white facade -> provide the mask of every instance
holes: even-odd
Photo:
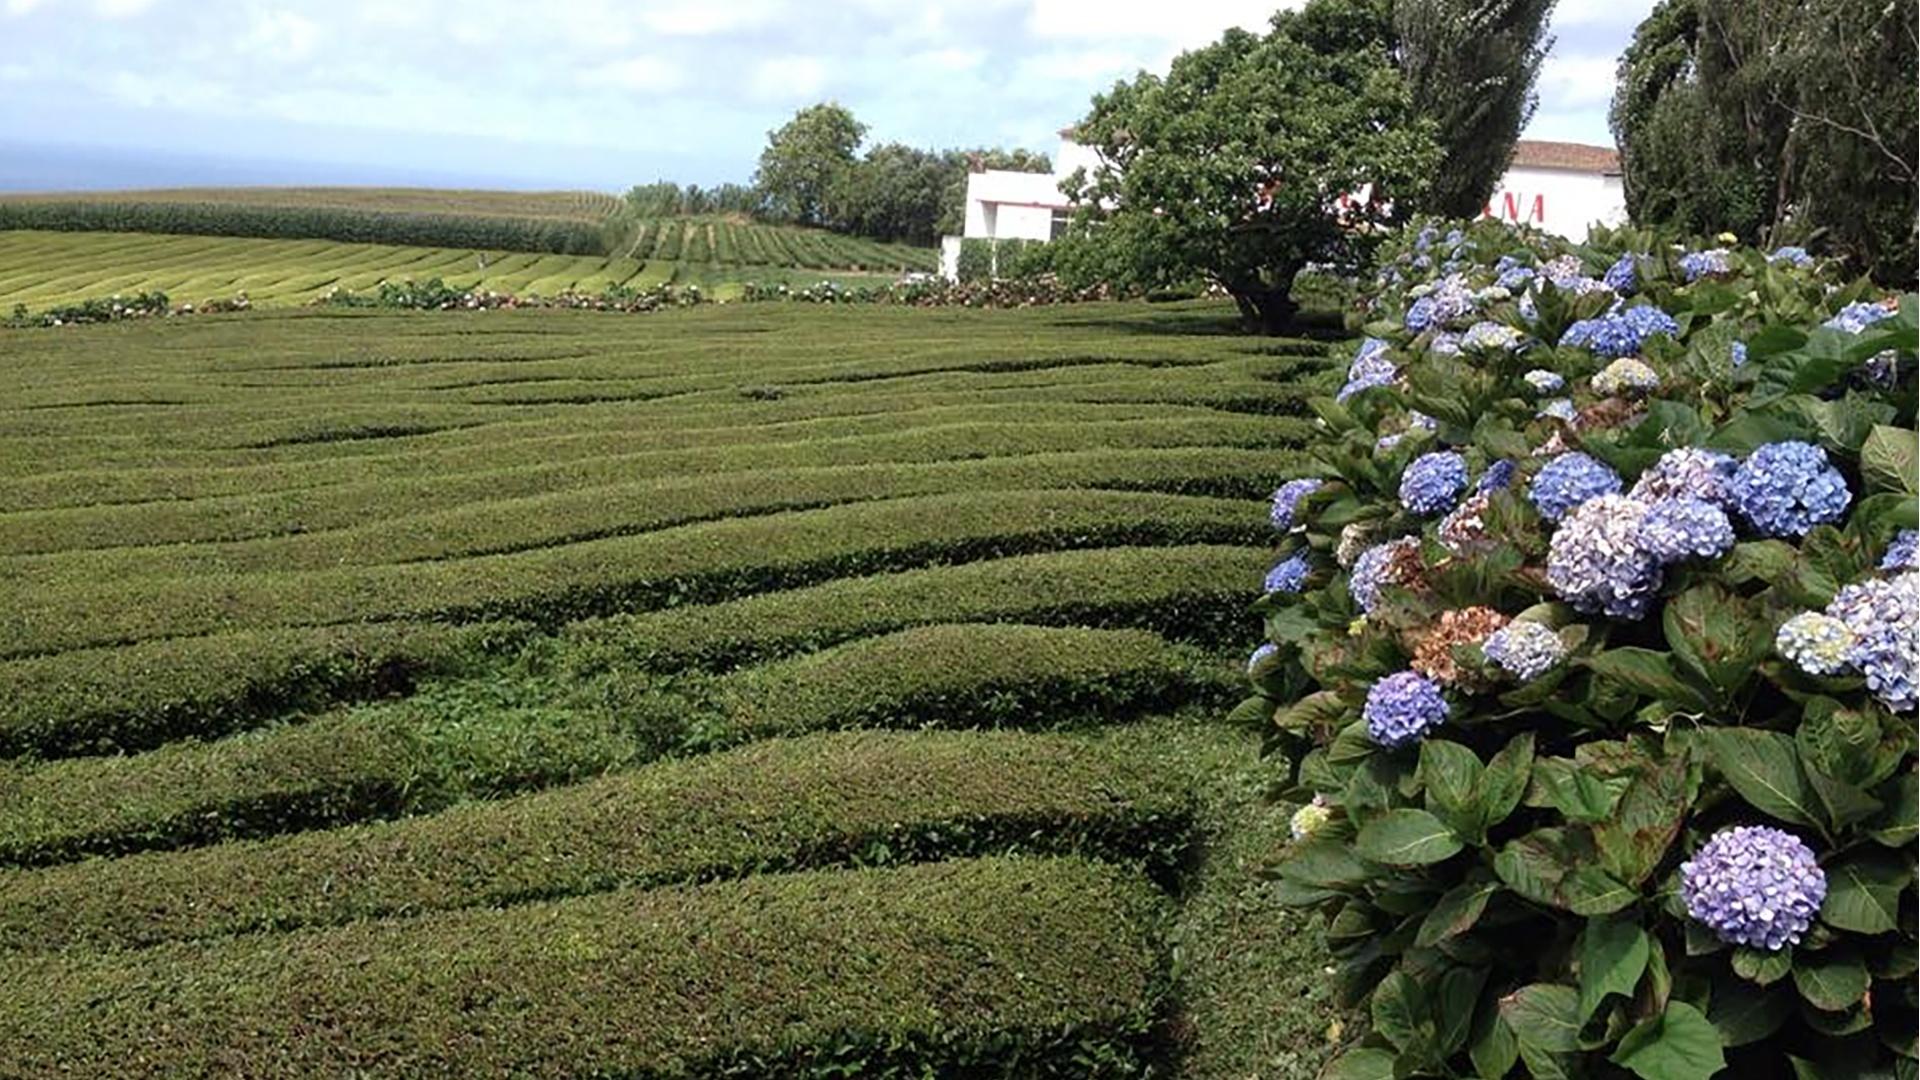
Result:
[[[1627,220],[1623,187],[1614,151],[1605,147],[1523,140],[1516,145],[1514,160],[1490,199],[1483,215],[1534,226],[1582,242],[1593,224],[1617,225]],[[966,197],[964,238],[1048,240],[1058,235],[1071,208],[1059,185],[1078,168],[1092,172],[1100,162],[1094,150],[1073,142],[1069,129],[1062,131],[1052,175],[993,170],[969,174]],[[942,243],[941,274],[956,279],[961,237],[945,237]]]

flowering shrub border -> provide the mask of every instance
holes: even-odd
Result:
[[[1371,1034],[1326,1068],[1330,1078],[1481,1076],[1707,1078],[1729,1065],[1803,1077],[1915,1075],[1915,673],[1920,631],[1914,364],[1920,302],[1880,298],[1866,281],[1843,284],[1805,251],[1687,250],[1641,232],[1599,230],[1584,247],[1494,223],[1413,228],[1390,246],[1344,388],[1311,404],[1325,426],[1314,475],[1281,486],[1270,515],[1282,539],[1261,612],[1269,640],[1248,665],[1254,692],[1236,715],[1264,722],[1290,765],[1288,797],[1308,805],[1273,872],[1286,899],[1321,910],[1343,1000],[1370,1005]]]

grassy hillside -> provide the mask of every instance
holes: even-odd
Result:
[[[754,305],[627,319],[553,310],[429,315],[325,309],[0,333],[0,967],[0,1055],[10,1075],[194,1074],[484,1076],[1312,1077],[1330,1036],[1311,938],[1256,873],[1263,851],[1222,833],[1280,842],[1248,794],[1270,785],[1254,735],[1221,722],[1257,628],[1244,615],[1269,560],[1263,500],[1312,434],[1303,399],[1326,388],[1322,343],[1236,338],[1223,305],[1093,305],[998,312]],[[236,245],[269,241],[58,235],[39,241]]]
[[[257,305],[296,305],[335,288],[369,290],[383,280],[442,278],[460,287],[549,295],[568,289],[591,291],[614,285],[641,287],[669,283],[698,285],[725,297],[743,281],[813,283],[827,277],[850,284],[892,280],[901,269],[930,269],[933,253],[803,229],[672,219],[649,224],[630,247],[641,257],[552,254],[297,240],[106,233],[0,231],[0,311],[21,303],[34,310],[108,295],[160,290],[177,302],[196,303],[246,292]]]

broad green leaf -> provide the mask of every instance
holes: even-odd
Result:
[[[1438,993],[1430,997],[1429,1003],[1436,1029],[1437,1056],[1442,1059],[1450,1057],[1466,1044],[1478,1000],[1488,978],[1488,970],[1484,968],[1457,967],[1450,970],[1441,978]]]
[[[1799,765],[1793,738],[1776,732],[1739,728],[1707,728],[1701,732],[1711,763],[1742,797],[1760,811],[1791,824],[1818,827],[1822,817],[1816,799]]]
[[[1669,1001],[1662,1015],[1650,1018],[1627,1033],[1609,1060],[1628,1069],[1644,1080],[1708,1080],[1726,1066],[1719,1035],[1706,1016],[1692,1006],[1680,1001]]]
[[[1484,816],[1483,827],[1489,828],[1504,821],[1519,803],[1529,783],[1534,757],[1534,734],[1527,732],[1508,741],[1506,745],[1491,758],[1480,777],[1480,787],[1475,796]]]
[[[1847,950],[1828,949],[1801,957],[1793,968],[1793,980],[1802,997],[1816,1008],[1833,1012],[1844,1011],[1861,1002],[1871,981],[1866,967],[1855,954]]]
[[[1787,576],[1797,558],[1797,549],[1780,539],[1737,542],[1722,567],[1730,582],[1740,584],[1753,581],[1776,582]]]
[[[1681,709],[1697,712],[1709,709],[1712,703],[1706,693],[1677,669],[1671,654],[1637,647],[1604,650],[1586,659],[1585,664],[1601,677],[1637,694],[1667,703]]]
[[[1322,729],[1336,730],[1349,711],[1347,704],[1335,693],[1323,690],[1304,696],[1291,705],[1280,708],[1273,713],[1273,723],[1282,730],[1311,731]]]
[[[1723,1047],[1735,1047],[1749,1044],[1772,1035],[1785,1021],[1792,1010],[1792,996],[1781,989],[1761,988],[1740,979],[1722,977],[1714,981],[1707,1017],[1719,1034]]]
[[[1578,992],[1571,986],[1541,983],[1523,987],[1502,1001],[1500,1012],[1522,1046],[1555,1053],[1579,1050]]]
[[[1662,617],[1664,636],[1676,656],[1697,674],[1723,693],[1730,693],[1746,685],[1758,663],[1767,656],[1772,646],[1772,626],[1758,614],[1751,602],[1713,581],[1683,591],[1666,605]]]
[[[1920,834],[1920,783],[1916,783],[1916,774],[1910,771],[1901,777],[1894,789],[1894,799],[1875,822],[1871,835],[1878,843],[1895,848],[1910,848]]]
[[[1818,769],[1809,765],[1804,770],[1810,787],[1817,796],[1830,829],[1836,832],[1871,817],[1882,809],[1883,804],[1854,785],[1835,779]]]
[[[1501,888],[1497,881],[1465,882],[1452,888],[1439,899],[1423,919],[1415,941],[1418,947],[1430,947],[1470,929],[1483,913],[1488,901]]]
[[[1423,1048],[1430,1049],[1433,1037],[1433,1027],[1424,992],[1414,980],[1402,971],[1396,970],[1387,975],[1373,991],[1370,1008],[1373,1030],[1404,1055]]]
[[[1363,858],[1391,866],[1419,866],[1441,861],[1460,851],[1463,843],[1448,826],[1432,814],[1423,810],[1405,808],[1388,811],[1361,827],[1354,846]]]
[[[1328,1064],[1319,1075],[1319,1080],[1397,1080],[1394,1067],[1395,1055],[1387,1051],[1374,1048],[1363,1048],[1345,1053]]]
[[[1479,759],[1468,747],[1443,739],[1427,739],[1421,744],[1418,773],[1425,790],[1428,809],[1444,820],[1462,836],[1472,838],[1480,831],[1480,813],[1474,794],[1483,768]]]
[[[1518,1040],[1502,1015],[1499,1006],[1488,1007],[1484,1006],[1477,1011],[1468,1054],[1478,1075],[1485,1080],[1501,1080],[1511,1071],[1519,1056]]]
[[[1305,885],[1333,888],[1357,887],[1368,881],[1371,876],[1365,867],[1350,852],[1346,844],[1338,840],[1317,838],[1293,848],[1287,858],[1279,864],[1278,871],[1282,878]]]
[[[1920,433],[1878,424],[1871,429],[1860,449],[1862,475],[1870,489],[1913,494],[1920,491]]]
[[[1732,970],[1742,978],[1761,986],[1768,986],[1789,974],[1793,965],[1793,951],[1790,947],[1775,951],[1765,951],[1743,946],[1735,947],[1731,962]]]
[[[1851,856],[1827,869],[1828,893],[1820,911],[1820,919],[1833,928],[1867,934],[1883,933],[1897,928],[1899,895],[1912,880],[1912,870],[1898,858],[1877,852],[1870,852]]]
[[[1579,1002],[1577,1014],[1582,1024],[1592,1017],[1609,993],[1630,997],[1647,965],[1650,948],[1647,934],[1637,923],[1626,919],[1589,919],[1580,939],[1579,952]]]
[[[1619,881],[1597,865],[1583,864],[1578,866],[1567,876],[1560,889],[1562,905],[1573,914],[1587,916],[1610,914],[1621,910],[1638,899],[1638,891]]]
[[[1645,758],[1633,769],[1631,783],[1619,803],[1612,820],[1593,826],[1593,838],[1601,857],[1601,863],[1610,874],[1629,885],[1640,886],[1658,869],[1675,841],[1693,797],[1693,775],[1685,748],[1677,747],[1659,759]]]
[[[1630,778],[1625,776],[1602,777],[1588,770],[1579,768],[1571,760],[1562,758],[1547,758],[1536,761],[1533,770],[1533,787],[1547,804],[1556,808],[1571,821],[1585,824],[1607,820],[1612,816],[1616,805],[1629,786]]]

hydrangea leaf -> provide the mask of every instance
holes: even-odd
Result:
[[[1757,809],[1784,822],[1818,828],[1822,817],[1813,793],[1801,767],[1793,738],[1782,733],[1739,728],[1707,728],[1701,733],[1712,764],[1742,798]]]
[[[1712,581],[1683,591],[1666,605],[1662,615],[1663,632],[1670,647],[1686,666],[1725,695],[1748,684],[1758,663],[1767,656],[1772,646],[1772,628],[1749,600]]]
[[[1480,778],[1480,789],[1475,796],[1484,813],[1483,828],[1490,828],[1504,821],[1519,804],[1529,783],[1534,759],[1535,738],[1532,732],[1526,732],[1510,740],[1488,762]]]
[[[1871,835],[1881,845],[1910,851],[1920,831],[1920,782],[1911,771],[1901,777],[1894,789],[1893,799],[1876,823]]]
[[[1789,974],[1793,963],[1793,951],[1790,947],[1772,952],[1741,946],[1735,949],[1731,962],[1732,970],[1743,979],[1761,986],[1769,986]]]
[[[1898,928],[1899,895],[1912,880],[1913,873],[1910,867],[1877,852],[1851,856],[1827,870],[1829,891],[1820,913],[1821,920],[1833,928],[1867,934],[1884,933]]]
[[[1712,708],[1712,698],[1678,669],[1671,654],[1643,648],[1630,647],[1605,650],[1588,658],[1585,663],[1600,676],[1637,693],[1695,713]]]
[[[1580,1048],[1579,1032],[1582,1025],[1578,1016],[1579,994],[1573,987],[1555,984],[1531,984],[1516,991],[1501,1002],[1501,1014],[1524,1050],[1529,1048],[1552,1053],[1572,1052]]]
[[[1481,1008],[1476,1016],[1469,1049],[1469,1057],[1480,1077],[1496,1078],[1504,1077],[1511,1071],[1519,1056],[1518,1040],[1498,1006],[1491,1008]]]
[[[1347,1052],[1328,1064],[1320,1074],[1320,1080],[1396,1080],[1395,1055],[1388,1051],[1375,1048],[1364,1048]]]
[[[1433,1015],[1439,1056],[1444,1059],[1458,1052],[1466,1043],[1479,999],[1489,973],[1485,967],[1454,967],[1441,978],[1438,992],[1430,1000]]]
[[[1362,857],[1388,866],[1418,866],[1439,862],[1459,852],[1463,846],[1459,837],[1440,819],[1423,810],[1404,808],[1385,812],[1361,828],[1355,842],[1356,849]]]
[[[1476,839],[1482,830],[1482,812],[1475,797],[1483,767],[1477,755],[1465,746],[1444,739],[1427,739],[1421,744],[1418,773],[1425,790],[1427,808],[1465,838]]]
[[[1466,882],[1456,886],[1442,895],[1422,921],[1414,943],[1419,947],[1430,947],[1472,928],[1483,913],[1489,900],[1501,887],[1497,881],[1481,880]]]
[[[1869,432],[1860,449],[1862,474],[1869,488],[1877,491],[1913,494],[1920,491],[1920,433],[1878,424]]]
[[[1704,1014],[1686,1002],[1670,1001],[1662,1015],[1648,1019],[1626,1034],[1609,1060],[1628,1069],[1644,1080],[1707,1080],[1726,1067],[1719,1034]]]
[[[1546,758],[1535,763],[1528,798],[1529,805],[1553,806],[1571,821],[1586,824],[1607,820],[1613,815],[1615,807],[1631,782],[1628,776],[1600,776],[1588,770],[1577,768],[1570,759]]]
[[[1578,953],[1579,971],[1579,994],[1578,1019],[1584,1024],[1611,993],[1631,997],[1648,963],[1650,948],[1647,934],[1637,923],[1623,919],[1590,918],[1581,936]]]
[[[1723,1046],[1731,1048],[1749,1044],[1769,1036],[1778,1030],[1792,1011],[1792,997],[1783,990],[1757,987],[1743,980],[1723,976],[1714,981],[1707,1015],[1720,1037]]]
[[[1403,1058],[1419,1058],[1431,1056],[1435,1032],[1426,994],[1415,980],[1404,972],[1396,970],[1388,974],[1375,989],[1370,1001],[1370,1011],[1373,1031],[1391,1043]]]
[[[1861,1002],[1867,991],[1870,980],[1866,967],[1851,950],[1829,949],[1803,956],[1795,965],[1792,973],[1795,986],[1805,1000],[1816,1008],[1832,1012],[1844,1011]]]

